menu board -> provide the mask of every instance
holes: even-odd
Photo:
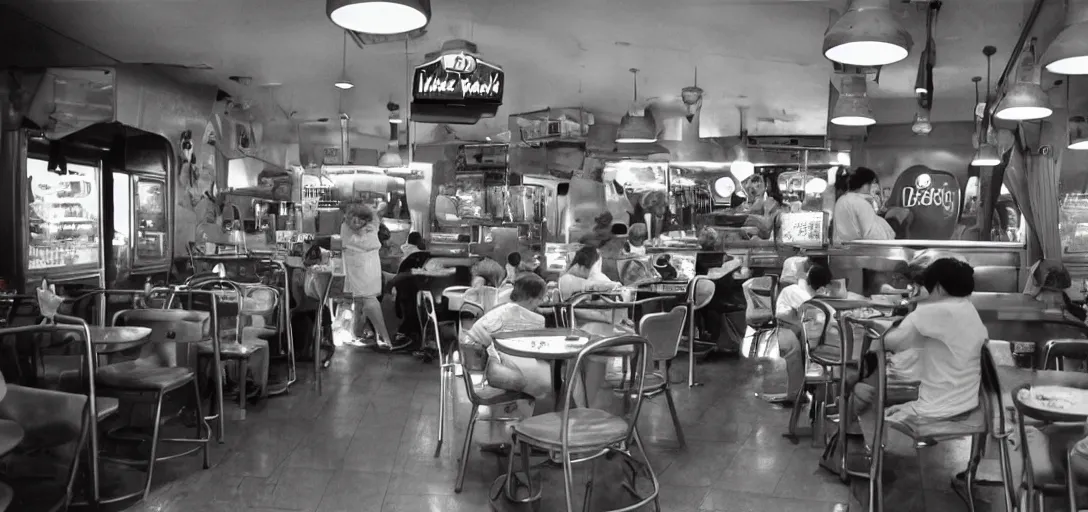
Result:
[[[962,205],[963,198],[962,189],[957,178],[949,172],[934,170],[924,166],[912,166],[901,173],[894,186],[888,202],[888,207],[904,207],[912,213],[913,218],[908,227],[906,238],[920,240],[950,240],[955,231]]]
[[[801,211],[784,213],[780,216],[781,222],[778,232],[777,241],[782,244],[804,247],[821,247],[825,245],[828,229],[828,216],[826,212]]]

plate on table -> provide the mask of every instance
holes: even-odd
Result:
[[[502,344],[519,350],[525,352],[535,352],[543,354],[561,354],[579,351],[584,347],[589,340],[585,337],[573,336],[531,336],[533,337],[515,338],[509,338],[502,340]]]
[[[1048,385],[1044,386],[1027,386],[1018,390],[1014,399],[1023,407],[1028,409],[1029,416],[1037,419],[1051,421],[1082,421],[1088,417],[1088,390],[1063,386]]]

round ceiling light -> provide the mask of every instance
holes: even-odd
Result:
[[[1088,150],[1088,119],[1084,116],[1071,116],[1068,120],[1068,143],[1067,148],[1073,150]]]
[[[1066,7],[1065,26],[1043,54],[1042,63],[1047,70],[1053,73],[1065,75],[1083,75],[1088,74],[1088,0],[1068,0]]]
[[[846,12],[826,31],[823,42],[823,50],[825,57],[832,61],[847,65],[862,66],[879,66],[891,64],[906,59],[914,42],[910,35],[895,18],[890,9],[890,0],[852,0]]]
[[[1053,112],[1049,106],[1047,96],[1039,84],[1030,82],[1018,82],[1011,86],[998,104],[994,114],[998,119],[1019,121],[1043,119],[1050,116]]]
[[[327,14],[331,21],[346,30],[369,34],[387,35],[404,33],[419,29],[427,25],[431,15],[430,0],[327,0]]]
[[[628,114],[624,115],[618,128],[615,143],[653,143],[657,141],[656,128],[653,118],[649,116],[647,111],[645,115],[639,116]]]
[[[752,162],[745,160],[736,160],[730,165],[729,169],[733,176],[739,181],[743,181],[754,174],[755,170],[754,164]]]
[[[822,178],[814,177],[805,182],[804,187],[804,191],[806,195],[812,195],[812,196],[821,194],[825,192],[828,186],[828,182]]]
[[[971,166],[982,167],[998,166],[1001,162],[1001,156],[997,149],[994,145],[986,143],[980,146],[976,152],[971,162]]]
[[[346,74],[343,74],[334,84],[335,87],[342,90],[347,90],[353,88],[354,84]]]
[[[842,126],[864,127],[876,124],[876,120],[868,97],[866,93],[867,85],[863,76],[848,76],[843,79],[840,94],[836,101],[831,113],[831,123]]]
[[[736,185],[731,177],[726,176],[718,179],[714,183],[714,190],[717,195],[724,198],[728,198],[732,196],[736,190]]]

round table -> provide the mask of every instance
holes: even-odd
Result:
[[[596,341],[596,337],[582,331],[565,328],[545,328],[547,329],[528,330],[496,333],[492,335],[493,341],[497,349],[501,352],[515,356],[545,360],[557,361],[574,359],[583,348],[591,341]]]
[[[13,421],[9,420],[0,420],[0,457],[10,452],[21,443],[25,435],[23,428]]]
[[[144,345],[149,341],[152,330],[146,327],[134,327],[128,326],[116,327],[88,326],[91,339],[97,354],[112,354]]]

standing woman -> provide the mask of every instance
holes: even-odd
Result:
[[[874,171],[865,167],[860,167],[852,171],[840,170],[836,177],[835,188],[839,196],[836,202],[832,219],[833,225],[833,242],[839,243],[857,240],[894,240],[897,234],[885,219],[879,216],[873,202],[873,190],[880,191],[879,179]]]
[[[344,292],[352,295],[354,302],[355,334],[359,337],[365,325],[364,318],[369,321],[375,328],[378,347],[390,348],[390,338],[384,319],[379,300],[382,291],[383,279],[379,251],[382,246],[378,236],[380,220],[370,208],[363,203],[355,202],[346,205],[343,225],[341,231],[345,277]]]

